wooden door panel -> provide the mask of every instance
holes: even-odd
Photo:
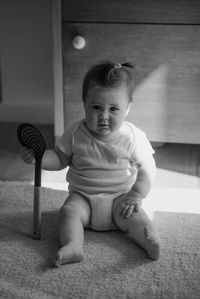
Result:
[[[62,17],[63,21],[84,22],[106,22],[110,23],[114,22],[119,23],[150,23],[183,24],[198,24],[200,21],[200,0],[180,0],[176,1],[172,0],[123,0],[83,0],[62,0]]]

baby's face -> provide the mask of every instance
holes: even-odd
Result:
[[[130,108],[130,104],[129,100],[128,93],[126,86],[122,86],[120,87],[110,88],[96,87],[88,92],[85,104],[86,123],[88,128],[97,138],[101,138],[109,135],[117,131],[121,126]]]

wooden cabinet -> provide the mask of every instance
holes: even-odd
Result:
[[[200,24],[200,2],[196,0],[189,1],[183,0],[176,1],[120,0],[111,1],[107,0],[99,1],[95,0],[87,1],[63,0],[62,5],[62,39],[64,107],[64,124],[84,117],[81,95],[83,77],[89,67],[101,61],[110,59],[117,63],[131,61],[135,66],[135,80],[136,86],[134,94],[134,104],[127,119],[144,130],[151,141],[162,142],[200,143]],[[76,49],[73,44],[74,36],[83,36],[86,45],[81,49]]]

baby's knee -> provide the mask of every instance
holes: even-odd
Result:
[[[60,210],[60,218],[67,218],[80,219],[84,227],[88,226],[90,221],[90,209],[78,203],[75,203],[71,201],[68,202],[66,202]]]
[[[72,204],[68,203],[68,204],[63,205],[60,210],[59,213],[60,217],[65,217],[76,216],[76,215],[78,216],[77,210],[76,209]]]

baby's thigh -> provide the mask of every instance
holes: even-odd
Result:
[[[67,211],[76,215],[80,217],[84,227],[85,227],[89,226],[91,217],[91,208],[89,202],[85,197],[78,193],[74,192],[70,194],[64,203],[61,209],[61,214],[63,211]]]

